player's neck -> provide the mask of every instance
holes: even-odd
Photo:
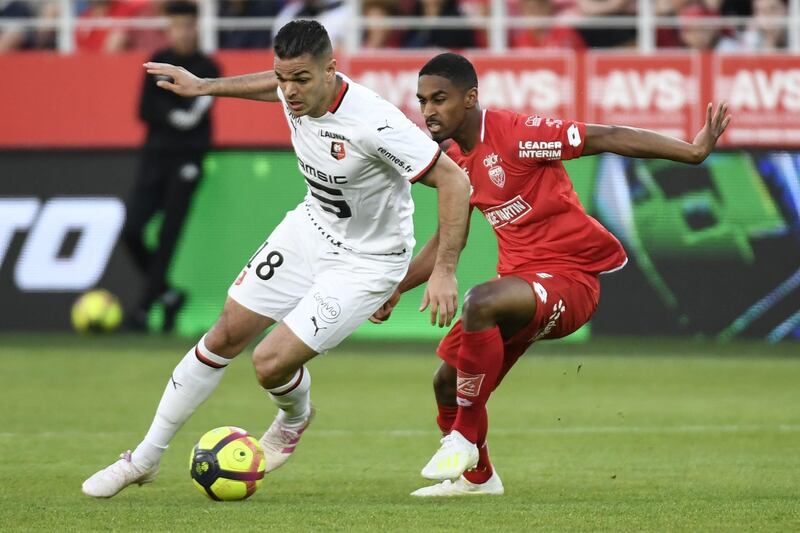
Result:
[[[461,128],[454,134],[453,139],[459,146],[463,154],[468,154],[473,150],[479,141],[480,132],[482,124],[482,113],[480,107],[476,106],[468,112],[463,124]]]
[[[337,98],[341,90],[342,85],[345,81],[337,75],[334,78],[333,86],[328,98],[326,98],[323,106],[319,109],[307,114],[312,118],[320,118],[326,114]]]

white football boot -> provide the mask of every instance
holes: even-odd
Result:
[[[120,454],[120,459],[109,466],[95,473],[82,483],[82,492],[88,496],[96,498],[110,498],[131,484],[143,485],[154,481],[158,473],[158,465],[148,469],[143,469],[136,466],[131,462],[131,450]]]
[[[476,467],[479,457],[479,452],[477,446],[468,440],[459,432],[455,430],[441,439],[441,446],[422,470],[421,475],[425,478],[435,480],[450,480],[455,479],[462,475],[465,471]]]
[[[276,417],[272,424],[264,434],[259,441],[263,449],[266,463],[265,471],[268,473],[278,468],[284,464],[294,452],[297,445],[303,433],[307,429],[315,415],[315,409],[312,405],[309,415],[301,426],[288,426],[284,425],[280,417]]]
[[[469,481],[462,475],[454,481],[448,479],[438,484],[420,488],[410,494],[411,496],[420,497],[444,497],[474,495],[504,495],[504,488],[502,482],[496,470],[495,470],[490,478],[485,482],[481,484],[476,484]]]

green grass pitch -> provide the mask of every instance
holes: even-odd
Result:
[[[771,347],[755,343],[713,344],[685,341],[607,339],[572,345],[541,343],[522,359],[490,402],[490,443],[494,461],[507,489],[504,497],[414,500],[407,494],[425,483],[418,471],[438,446],[430,381],[437,362],[430,346],[346,345],[310,363],[318,415],[289,464],[267,477],[260,491],[245,502],[218,503],[205,499],[190,483],[187,458],[194,441],[206,430],[221,425],[239,425],[259,436],[274,416],[274,408],[257,386],[246,354],[232,365],[219,389],[183,428],[163,459],[160,477],[154,485],[130,488],[109,501],[94,501],[80,494],[82,480],[140,441],[172,369],[192,341],[121,336],[97,339],[62,336],[0,336],[0,386],[3,396],[0,430],[0,531],[74,531],[369,531],[800,531],[800,350],[795,343]]]

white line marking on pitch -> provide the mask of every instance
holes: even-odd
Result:
[[[547,434],[652,434],[711,433],[737,433],[766,431],[777,432],[800,432],[800,425],[788,424],[778,424],[774,425],[694,425],[672,426],[593,426],[521,428],[491,428],[491,434],[498,435],[515,436]],[[376,430],[315,429],[310,432],[318,436],[333,437],[356,435],[381,435],[393,437],[416,437],[437,434],[435,430],[410,429]],[[0,432],[0,439],[10,439],[22,437],[45,438],[86,437],[110,437],[138,435],[142,432],[105,432],[71,431],[58,432],[48,431],[46,432]]]

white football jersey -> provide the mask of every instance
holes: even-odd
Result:
[[[338,73],[343,82],[341,90],[326,114],[318,118],[308,116],[294,117],[286,104],[282,90],[277,90],[291,131],[291,137],[299,168],[305,178],[308,191],[301,206],[313,226],[332,244],[360,253],[371,254],[398,254],[413,251],[414,244],[412,216],[414,208],[409,186],[430,169],[441,154],[439,146],[394,106],[372,91]]]

